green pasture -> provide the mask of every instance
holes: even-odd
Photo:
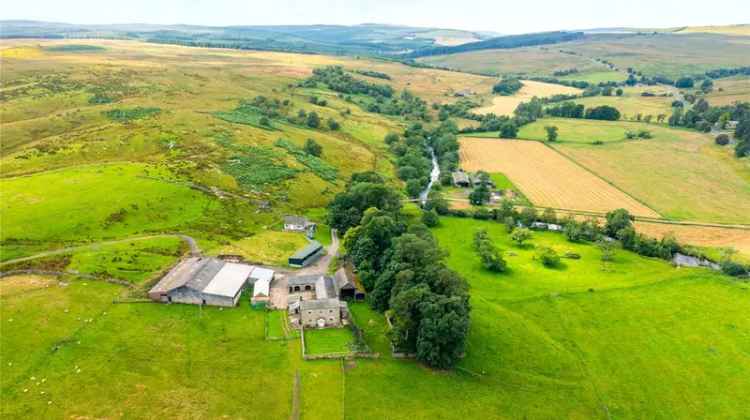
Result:
[[[354,339],[350,328],[338,328],[316,329],[312,328],[306,329],[304,333],[306,352],[309,355],[313,355],[335,353],[347,353],[351,351],[351,346]]]

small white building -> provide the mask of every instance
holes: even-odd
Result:
[[[263,303],[267,303],[270,299],[270,287],[275,275],[273,270],[260,267],[255,267],[250,275],[250,281],[253,282],[253,292],[251,302],[254,306]]]

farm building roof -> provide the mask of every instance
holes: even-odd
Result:
[[[341,267],[335,272],[334,277],[336,285],[339,289],[351,289],[355,288],[354,283],[350,280],[348,275],[344,267]]]
[[[325,299],[305,300],[300,302],[300,309],[303,310],[334,309],[340,308],[340,301],[336,298],[329,298]]]
[[[148,293],[166,293],[170,291],[186,285],[199,269],[200,270],[206,262],[206,260],[197,257],[193,257],[181,261],[166,274]]]
[[[308,224],[308,222],[307,218],[300,216],[284,216],[283,220],[284,224],[293,225],[300,225],[304,226]]]
[[[459,171],[455,172],[453,172],[451,176],[454,183],[455,184],[466,183],[466,184],[470,183],[470,181],[469,177],[466,173]]]
[[[288,278],[287,282],[289,286],[295,286],[314,285],[318,279],[324,276],[321,274],[312,274],[310,275],[301,275],[290,277]]]
[[[244,264],[230,263],[214,258],[207,258],[193,257],[181,261],[150,290],[148,294],[165,294],[181,287],[186,287],[207,294],[233,297],[242,288],[254,267]]]
[[[274,275],[274,271],[273,270],[261,267],[254,267],[249,277],[256,280],[256,281],[261,280],[267,280],[269,283],[273,279]]]
[[[316,241],[312,241],[307,245],[301,249],[296,252],[289,258],[296,259],[303,259],[319,251],[323,247],[320,243]]]
[[[207,294],[231,297],[235,297],[245,284],[254,267],[248,265],[235,263],[224,263],[221,268],[204,288],[202,291]]]

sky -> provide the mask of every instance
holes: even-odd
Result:
[[[747,0],[713,0],[709,2],[690,0],[518,0],[511,1],[491,0],[277,0],[270,1],[246,0],[129,0],[125,1],[49,0],[6,0],[0,10],[0,19],[21,19],[86,24],[122,23],[185,24],[220,26],[235,25],[327,24],[389,23],[416,26],[492,31],[507,34],[566,29],[582,29],[623,26],[645,28],[750,23],[750,7]]]

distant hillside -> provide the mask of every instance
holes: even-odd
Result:
[[[418,50],[408,55],[411,58],[415,58],[436,55],[441,55],[493,49],[503,49],[552,44],[576,40],[584,37],[584,32],[567,32],[560,31],[556,32],[551,32],[517,35],[502,36],[486,40],[449,47],[435,47]]]
[[[735,25],[715,26],[698,26],[686,27],[678,29],[675,33],[710,33],[730,35],[750,36],[750,24],[739,24]]]
[[[496,35],[482,32],[435,28],[423,28],[378,24],[366,24],[351,26],[336,25],[238,26],[219,27],[187,25],[120,24],[108,25],[79,25],[49,22],[0,20],[1,38],[107,38],[130,39],[152,42],[195,46],[335,54],[396,55],[441,45],[459,45],[483,40]]]

